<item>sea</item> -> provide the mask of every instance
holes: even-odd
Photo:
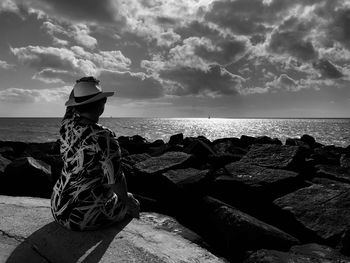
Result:
[[[139,135],[151,142],[156,140],[161,139],[167,142],[172,134],[182,133],[186,136],[204,136],[213,141],[218,138],[235,137],[240,137],[241,135],[258,136],[267,136],[280,139],[284,143],[287,138],[298,138],[304,134],[308,134],[314,137],[316,141],[328,145],[334,145],[344,147],[350,146],[350,118],[324,119],[320,118],[314,119],[295,119],[297,118],[279,119],[275,118],[269,119],[257,119],[251,118],[247,119],[235,118],[101,118],[99,123],[113,130],[117,136],[126,136]],[[57,140],[59,137],[59,131],[61,118],[0,118],[0,141],[44,142]]]

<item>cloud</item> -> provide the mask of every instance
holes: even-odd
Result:
[[[167,83],[170,85],[169,89],[171,94],[179,96],[194,95],[208,97],[219,97],[225,95],[230,95],[237,94],[240,87],[245,80],[239,76],[230,73],[226,70],[218,65],[211,65],[207,71],[203,71],[197,68],[181,67],[170,69],[161,70],[159,73],[162,79],[171,81]]]
[[[96,0],[76,0],[72,1],[68,0],[62,0],[58,1],[54,0],[14,0],[17,4],[21,4],[32,10],[39,10],[49,16],[54,17],[59,20],[64,19],[70,21],[92,23],[106,23],[108,24],[117,22],[120,26],[124,25],[125,19],[121,14],[119,8],[121,1],[117,0],[99,0],[97,5]]]
[[[320,59],[320,60],[314,63],[314,67],[320,71],[323,77],[327,78],[336,79],[340,78],[344,75],[337,69],[338,68],[329,61],[325,59]]]
[[[286,74],[282,74],[277,78],[276,78],[272,81],[267,83],[266,86],[274,91],[276,91],[274,89],[278,90],[295,91],[293,92],[300,90],[301,88],[297,80],[295,80]]]
[[[0,3],[0,13],[3,12],[8,12],[19,13],[20,10],[19,9],[16,3],[11,0],[2,0]]]
[[[249,1],[243,0],[229,1],[231,0],[224,0],[220,1],[214,1],[209,10],[205,15],[205,19],[231,31],[236,34],[253,36],[254,35],[263,35],[271,30],[275,25],[276,21],[280,21],[284,17],[288,15],[291,7],[295,5],[297,1],[282,0],[274,1],[250,0]]]
[[[0,61],[0,69],[11,69],[15,66],[13,65],[8,63],[8,62],[1,60]]]
[[[147,75],[143,73],[119,72],[104,70],[99,77],[104,90],[116,91],[116,96],[124,98],[143,99],[158,98],[164,96],[164,91],[161,82],[157,79],[152,76]]]
[[[52,83],[62,83],[60,84],[66,83],[73,82],[71,81],[77,77],[74,73],[65,70],[45,69],[41,70],[41,71],[34,74],[33,79],[39,80],[45,83],[51,84]]]
[[[87,25],[83,24],[77,24],[69,25],[67,29],[66,29],[59,25],[53,23],[49,21],[45,21],[43,24],[43,28],[47,30],[47,31],[51,36],[56,44],[61,45],[67,45],[68,41],[60,39],[55,36],[55,34],[58,34],[69,37],[73,39],[79,44],[83,46],[91,49],[95,48],[97,44],[97,39],[89,35],[90,31],[89,27]]]
[[[40,71],[44,70],[51,69],[50,73],[57,72],[59,76],[64,71],[72,73],[77,76],[86,75],[91,75],[98,76],[101,70],[128,70],[131,63],[130,59],[126,58],[120,51],[99,51],[96,53],[87,52],[82,47],[74,46],[70,49],[66,48],[46,47],[38,46],[26,46],[28,47],[15,48],[11,48],[11,52],[15,55],[22,64],[32,67]]]
[[[294,16],[284,21],[284,23],[273,31],[268,41],[267,49],[271,52],[284,55],[290,55],[295,57],[303,61],[309,61],[315,59],[318,55],[312,43],[308,38],[310,29],[312,28],[308,22],[300,21],[298,17]]]
[[[3,101],[17,103],[27,103],[44,102],[48,102],[61,101],[66,99],[71,90],[71,87],[64,86],[66,87],[62,87],[53,89],[30,89],[10,88],[0,91],[0,100]]]

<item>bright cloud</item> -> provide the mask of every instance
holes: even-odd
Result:
[[[0,91],[0,100],[8,102],[21,103],[49,102],[61,101],[66,99],[71,90],[71,87],[62,87],[54,89],[32,89],[10,88]]]

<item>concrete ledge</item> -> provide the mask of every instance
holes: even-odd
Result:
[[[0,196],[0,208],[1,212],[0,229],[0,262],[12,263],[23,262],[29,263],[33,262],[37,263],[46,262],[54,263],[71,262],[154,262],[225,262],[197,244],[200,239],[195,233],[183,227],[171,217],[153,213],[141,213],[141,220],[127,220],[118,225],[98,231],[82,232],[69,231],[61,227],[53,221],[50,211],[50,201],[46,199],[23,197]]]

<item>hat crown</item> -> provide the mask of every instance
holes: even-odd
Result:
[[[99,82],[89,81],[81,81],[75,84],[73,89],[74,97],[84,97],[94,95],[102,92],[102,91],[98,83]]]

